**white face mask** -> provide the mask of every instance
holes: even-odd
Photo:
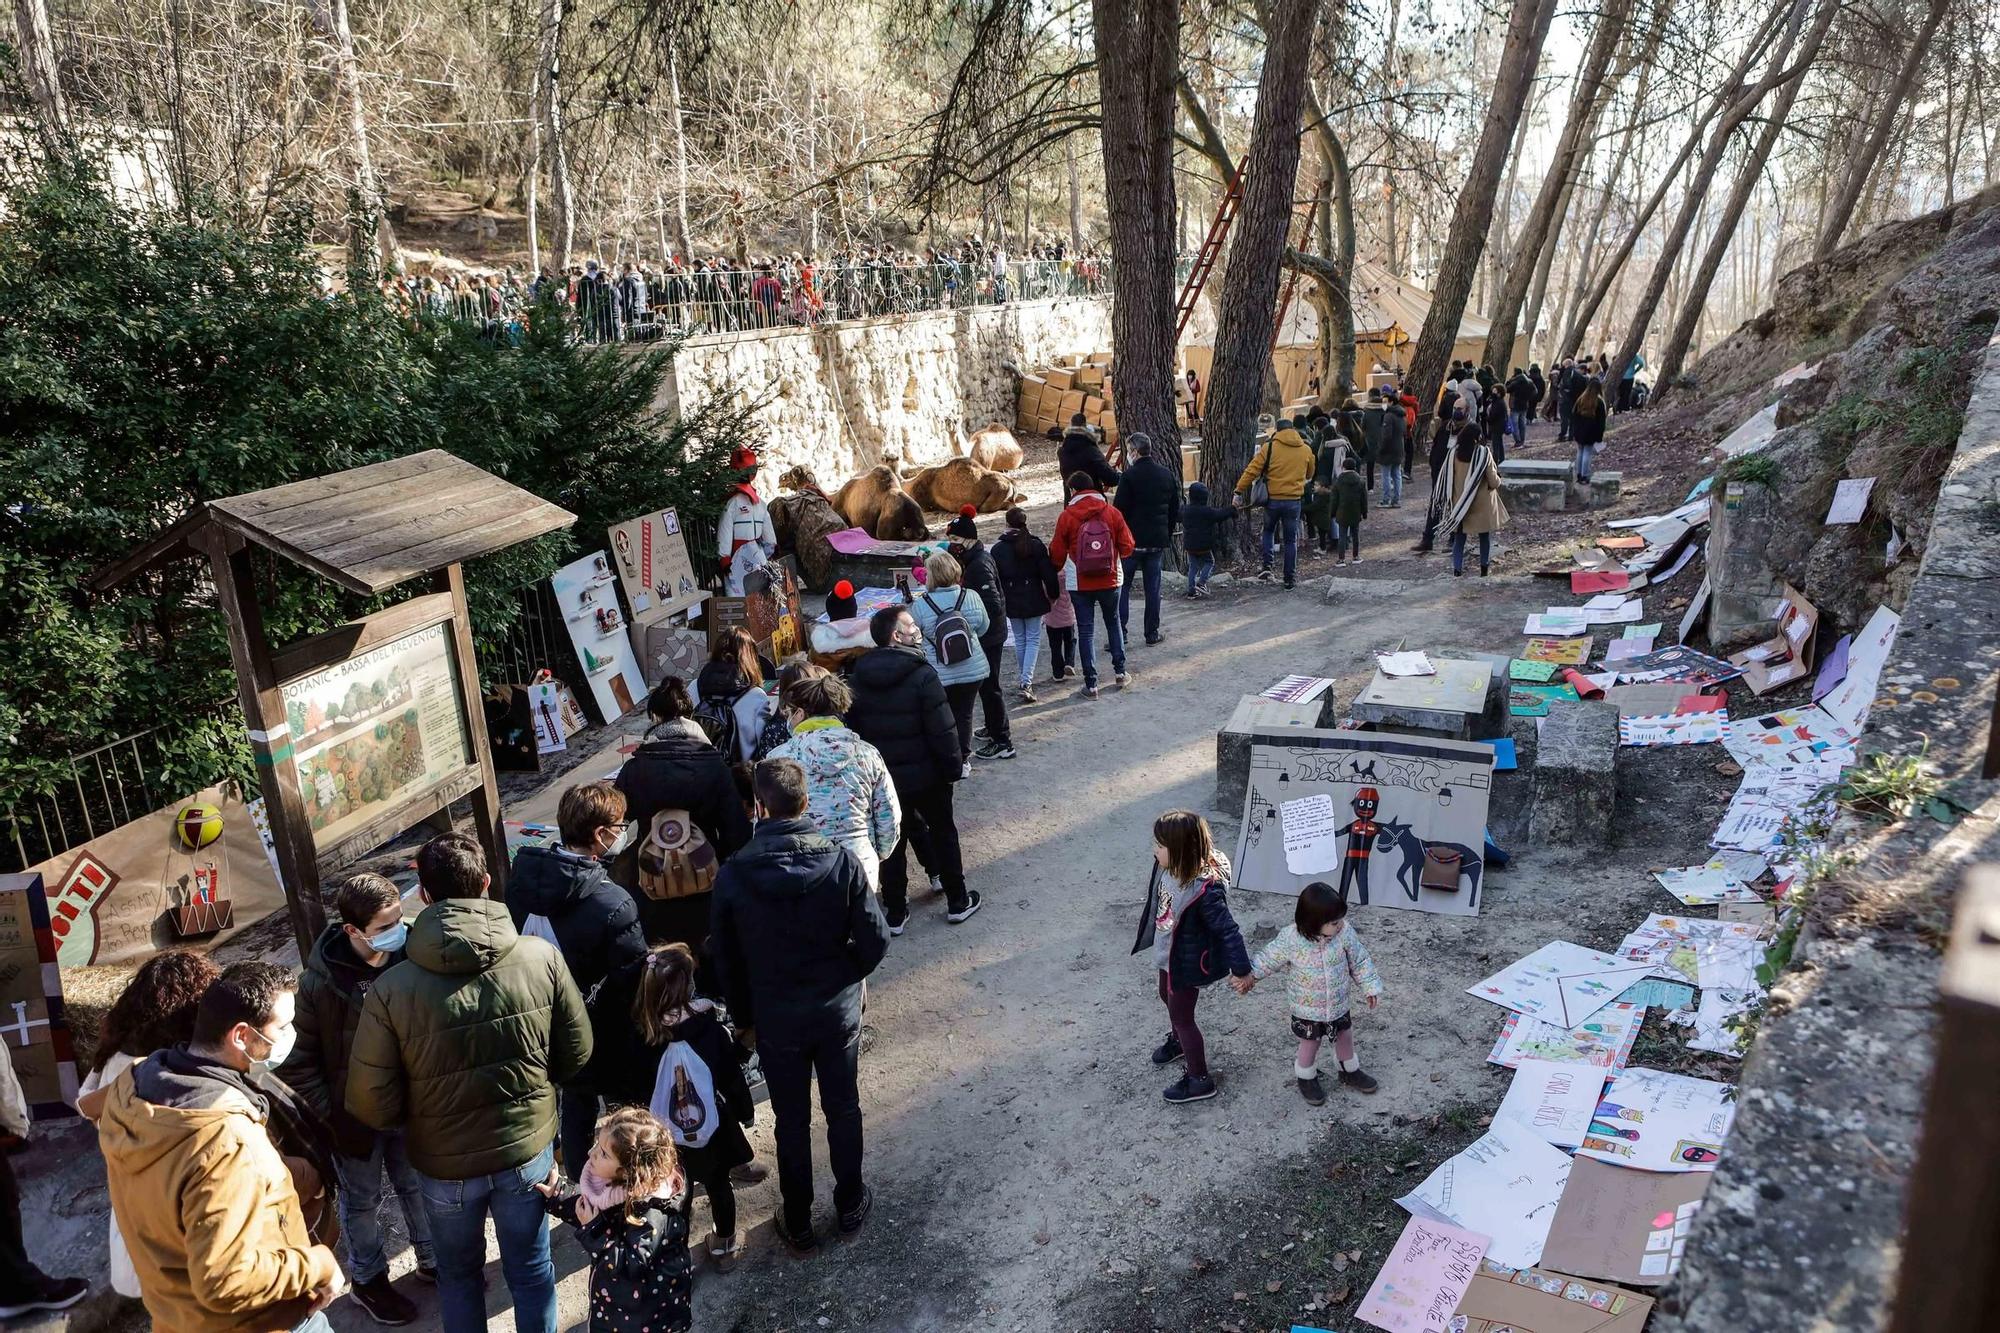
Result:
[[[263,1057],[250,1059],[250,1070],[261,1073],[270,1073],[276,1070],[291,1054],[296,1042],[296,1029],[288,1029],[284,1034],[275,1040],[266,1037],[260,1032],[258,1036],[271,1043],[269,1052]]]

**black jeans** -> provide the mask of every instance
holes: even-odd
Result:
[[[1050,627],[1045,625],[1049,652],[1048,657],[1052,680],[1058,678],[1065,670],[1073,670],[1076,665],[1076,631],[1074,627]]]
[[[979,685],[978,694],[983,714],[983,723],[993,741],[1003,744],[1011,743],[1011,734],[1001,686],[1001,659],[1007,640],[1004,621],[1001,634],[990,642],[981,642],[989,668],[987,676]]]
[[[908,872],[904,849],[916,838],[928,838],[929,868],[942,879],[949,907],[956,911],[968,902],[959,837],[953,810],[953,782],[933,782],[921,794],[898,790],[903,809],[902,831],[897,844],[881,865],[880,887],[885,915],[892,925],[908,918]]]
[[[945,693],[954,715],[961,756],[969,762],[972,754],[973,709],[982,689],[982,682],[963,682],[944,686]]]
[[[29,1259],[24,1243],[19,1185],[10,1161],[5,1152],[0,1152],[0,1304],[10,1304],[39,1298],[51,1280]]]
[[[852,1209],[862,1200],[863,1120],[858,1091],[859,989],[857,985],[837,1004],[811,1017],[759,1025],[758,1050],[773,1112],[777,1167],[786,1229],[795,1236],[809,1232],[814,1195],[810,1105],[811,1085],[816,1079],[835,1185],[833,1198],[837,1212]]]

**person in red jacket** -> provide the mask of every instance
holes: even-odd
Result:
[[[1114,673],[1114,684],[1122,688],[1130,683],[1118,611],[1118,592],[1123,576],[1123,561],[1136,549],[1133,536],[1122,514],[1105,499],[1100,480],[1080,470],[1067,480],[1072,496],[1059,518],[1049,548],[1050,560],[1059,568],[1076,612],[1084,685],[1080,696],[1089,700],[1098,697],[1098,676],[1094,642],[1096,617],[1101,612]]]

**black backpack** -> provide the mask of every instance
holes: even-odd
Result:
[[[927,592],[923,599],[936,616],[931,631],[931,642],[939,666],[954,666],[970,660],[977,643],[962,612],[966,590],[961,586],[956,600],[950,609],[941,608]]]
[[[705,694],[694,709],[693,719],[701,728],[709,740],[722,754],[726,763],[735,763],[740,756],[739,727],[734,709],[737,701],[750,691],[746,690],[730,697]]]

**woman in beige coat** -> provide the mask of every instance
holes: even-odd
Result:
[[[1480,572],[1482,578],[1490,573],[1491,534],[1505,525],[1508,516],[1501,498],[1499,480],[1491,449],[1479,441],[1475,432],[1461,432],[1443,473],[1442,526],[1450,532],[1453,575],[1463,576],[1467,534],[1478,536]]]

